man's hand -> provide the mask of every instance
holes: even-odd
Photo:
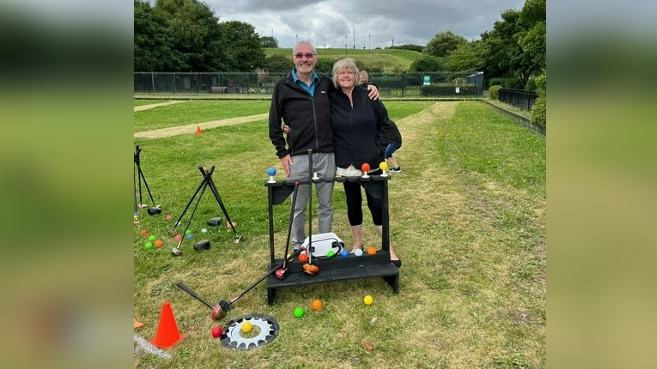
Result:
[[[378,100],[379,98],[379,92],[377,87],[373,85],[369,85],[367,86],[368,92],[368,97],[372,100]]]
[[[284,125],[283,127],[283,131],[285,134],[289,134],[290,130],[290,127],[288,125]]]
[[[294,165],[292,161],[291,156],[288,154],[286,155],[280,159],[285,172],[286,177],[289,177],[290,175],[290,166]]]

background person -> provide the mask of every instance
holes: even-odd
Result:
[[[333,67],[333,82],[338,90],[330,94],[331,106],[331,122],[333,129],[337,175],[350,176],[358,176],[362,174],[359,168],[364,163],[368,163],[372,169],[371,174],[380,174],[379,164],[383,161],[384,152],[388,142],[388,131],[390,126],[386,109],[380,101],[373,101],[367,98],[366,90],[359,83],[359,71],[353,58],[344,58],[336,62]],[[363,243],[361,233],[363,218],[362,205],[361,182],[344,181],[343,184],[346,197],[348,216],[353,238],[353,250],[362,249]],[[382,234],[383,212],[382,181],[370,181],[365,188],[367,203],[372,219],[380,234]],[[401,267],[401,262],[394,252],[391,245],[389,250],[392,262]]]
[[[402,145],[402,138],[397,126],[395,122],[389,119],[390,126],[391,125],[388,137],[389,141],[385,151],[384,159],[390,164],[390,172],[400,173],[401,169],[395,158],[393,157],[393,153],[399,149]],[[368,85],[369,81],[369,76],[367,71],[361,70],[359,73],[359,84],[362,86]]]

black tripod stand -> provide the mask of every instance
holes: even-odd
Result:
[[[142,180],[146,188],[150,197],[153,207],[148,209],[148,214],[151,215],[160,214],[161,210],[160,205],[156,205],[149,187],[143,172],[140,165],[140,157],[141,149],[137,144],[136,151],[134,155],[134,162],[135,166],[133,178],[134,178],[134,214],[138,216],[138,209],[147,207],[149,205],[143,204],[142,195]],[[139,183],[139,204],[137,201],[137,183]]]
[[[221,208],[227,221],[227,224],[235,235],[234,240],[235,243],[240,243],[244,241],[244,237],[237,234],[235,224],[231,221],[225,206],[219,194],[219,192],[212,178],[212,175],[215,169],[214,165],[210,169],[206,170],[201,166],[197,167],[203,176],[203,179],[180,216],[177,220],[172,231],[179,225],[182,218],[198,194],[199,196],[192,211],[191,215],[185,227],[185,235],[188,230],[195,213],[206,189],[209,187],[217,202]],[[172,249],[172,254],[175,256],[179,256],[183,254],[180,248],[183,238],[181,238],[178,243],[177,247]],[[215,219],[210,219],[207,224],[214,225],[220,225]]]

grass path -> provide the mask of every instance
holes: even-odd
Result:
[[[147,110],[158,107],[170,105],[185,102],[183,101],[167,101],[167,102],[152,104],[139,106],[135,106],[134,108],[134,112],[142,111]]]
[[[153,139],[170,137],[185,134],[192,134],[196,133],[196,128],[199,127],[203,130],[215,128],[221,126],[227,126],[245,123],[260,120],[268,119],[268,113],[263,114],[253,115],[249,116],[232,118],[206,122],[172,127],[134,133],[134,138],[142,138]]]

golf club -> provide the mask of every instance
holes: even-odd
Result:
[[[297,195],[299,184],[298,180],[294,182],[294,189],[292,201],[291,206],[289,222],[287,238],[285,251],[284,253],[285,261],[280,269],[277,270],[275,276],[280,280],[285,279],[289,274],[289,270],[287,267],[287,256],[289,249],[290,239],[292,227],[293,218],[296,204]]]
[[[202,298],[197,294],[190,288],[183,283],[182,281],[177,281],[176,285],[183,290],[193,297],[200,301],[207,306],[212,310],[211,317],[213,320],[217,320],[222,318],[217,315],[219,311],[221,311],[222,310],[219,304],[213,306],[208,302]]]
[[[219,318],[223,318],[228,311],[232,310],[232,305],[239,299],[263,281],[270,275],[277,271],[287,263],[287,261],[292,259],[298,255],[301,251],[301,249],[293,251],[295,252],[287,258],[282,262],[272,269],[266,274],[251,286],[249,287],[239,295],[231,300],[230,301],[220,300],[218,304],[219,309],[215,312],[213,307],[213,314]]]

